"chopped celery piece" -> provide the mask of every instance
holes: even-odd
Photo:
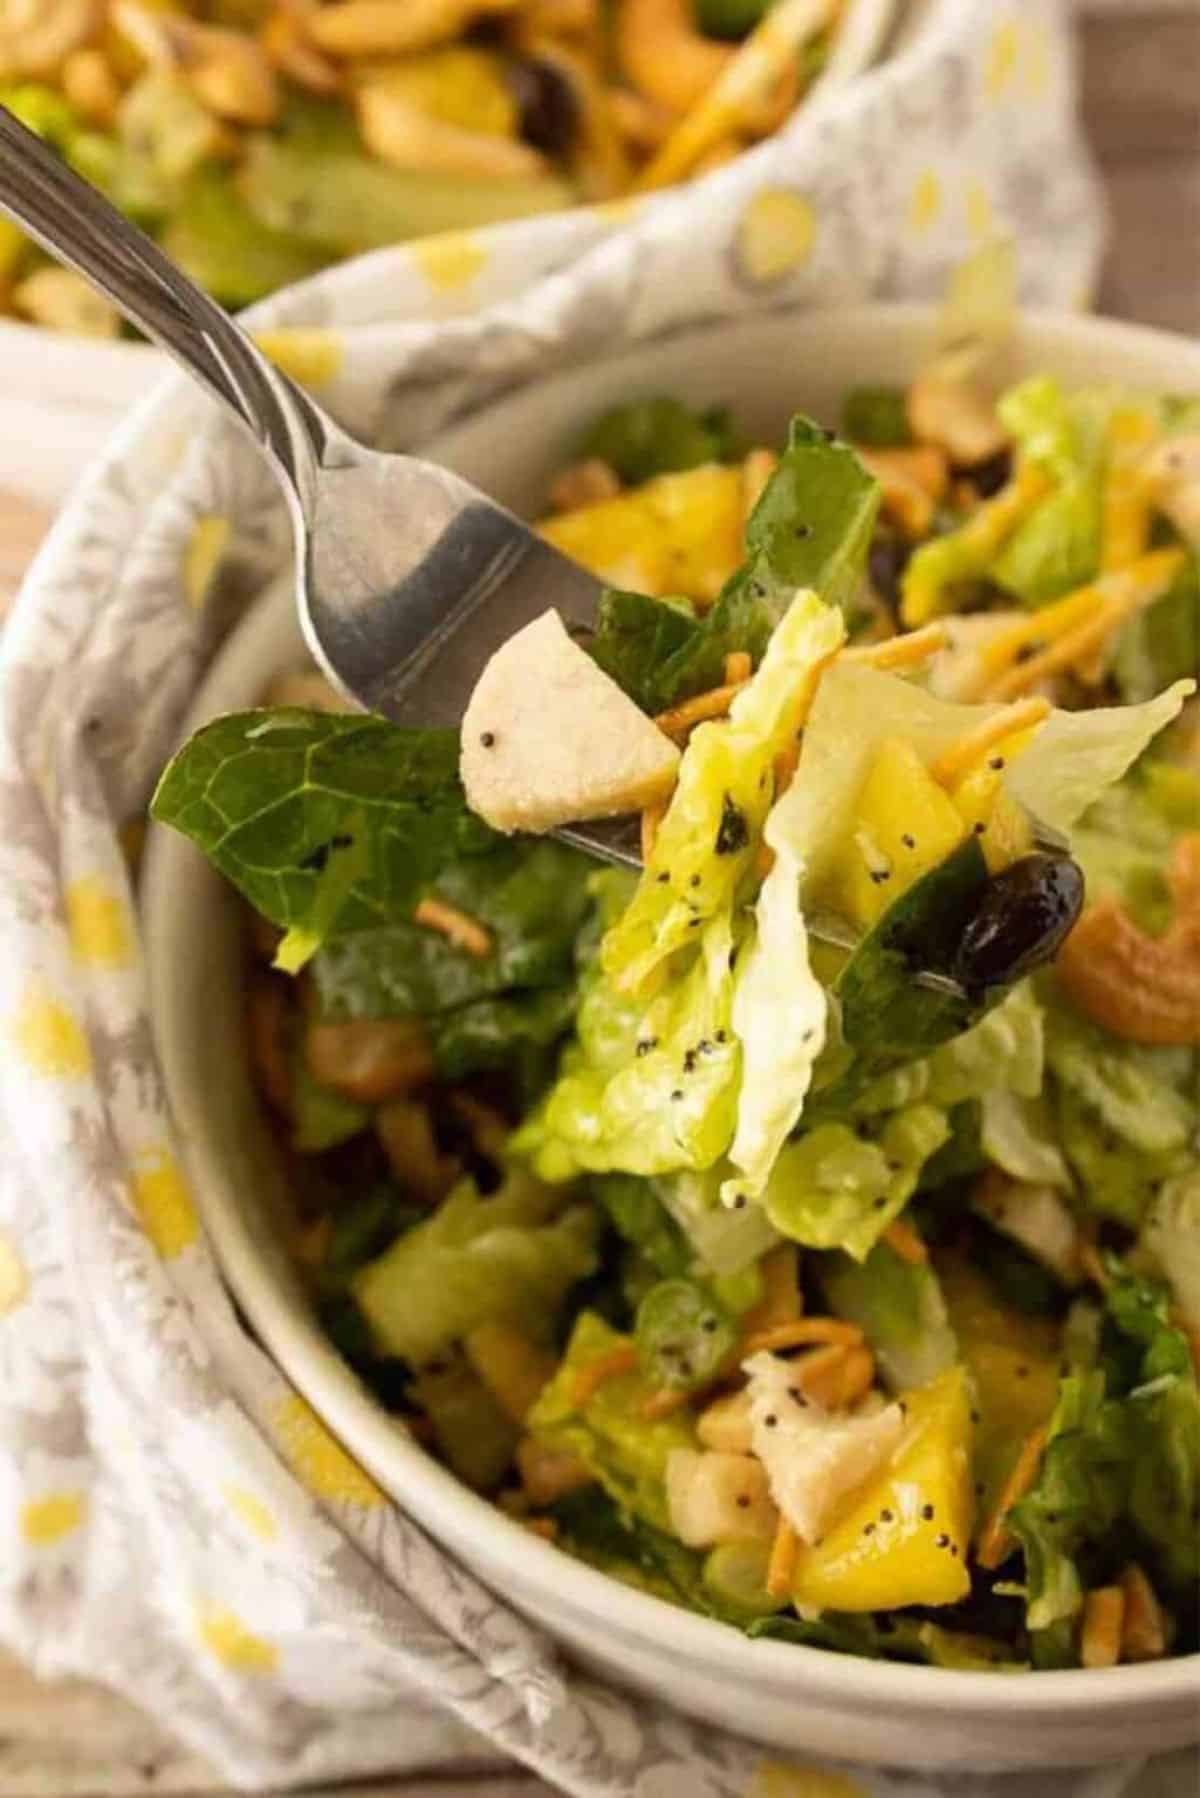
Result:
[[[345,256],[439,232],[477,228],[507,219],[560,210],[573,204],[577,195],[567,182],[555,176],[476,179],[395,169],[350,148],[333,150],[258,134],[250,136],[239,178],[241,194],[251,214],[269,230]]]

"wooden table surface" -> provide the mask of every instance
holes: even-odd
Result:
[[[1200,0],[1164,0],[1161,11],[1139,9],[1136,18],[1121,0],[1082,21],[1085,120],[1104,174],[1112,216],[1112,242],[1096,309],[1141,322],[1200,334]],[[0,1650],[0,1798],[124,1798],[133,1794],[213,1791],[216,1782],[210,1769],[172,1744],[164,1728],[98,1688],[74,1684],[39,1686]],[[355,1788],[364,1798],[487,1798],[533,1798],[548,1791],[540,1782],[516,1775],[509,1779],[420,1778]],[[45,512],[0,493],[0,605],[13,594],[49,520]],[[1144,1798],[1160,1788],[1153,1778],[1144,1789]]]

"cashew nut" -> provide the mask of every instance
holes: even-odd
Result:
[[[337,0],[336,4],[320,8],[306,22],[306,35],[317,48],[336,58],[394,55],[424,49],[456,39],[466,26],[483,13],[500,14],[512,12],[520,0]]]
[[[263,46],[239,31],[228,31],[218,25],[202,25],[174,14],[149,12],[131,0],[118,0],[112,11],[115,22],[152,65],[179,70],[198,100],[216,117],[237,125],[270,125],[280,109],[279,85]]]
[[[1084,912],[1060,951],[1056,965],[1060,980],[1075,1004],[1089,1017],[1123,1039],[1146,1044],[1200,1044],[1200,832],[1178,839],[1167,874],[1175,909],[1170,927],[1157,939],[1144,933],[1115,898],[1107,894]]]
[[[941,446],[955,466],[972,467],[984,462],[1005,448],[1009,441],[996,415],[992,400],[968,379],[930,369],[913,380],[907,396],[907,416],[913,435],[920,442]]]
[[[0,79],[7,80],[49,76],[56,71],[68,55],[87,44],[103,24],[102,0],[0,0]]]
[[[38,269],[17,284],[12,293],[13,310],[46,329],[89,338],[112,338],[117,336],[120,322],[118,313],[83,278],[72,271],[57,267],[44,267]]]
[[[309,41],[300,19],[287,10],[277,10],[268,17],[260,32],[261,45],[271,64],[288,79],[309,92],[322,96],[334,95],[341,85],[338,68]]]
[[[430,115],[394,91],[385,81],[365,83],[355,95],[360,132],[368,148],[382,160],[401,168],[474,177],[523,178],[544,173],[545,159],[529,146],[486,133],[468,130]]]
[[[83,116],[105,128],[114,124],[121,96],[121,89],[109,61],[102,50],[93,47],[74,50],[65,60],[60,71],[60,83],[65,97]]]
[[[615,50],[621,70],[636,89],[648,99],[679,113],[689,111],[709,90],[736,54],[734,48],[705,37],[697,28],[690,0],[628,0],[618,10],[615,32]]]

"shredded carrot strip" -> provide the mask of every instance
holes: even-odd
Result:
[[[1076,611],[1087,616],[1044,649],[985,683],[983,697],[1007,701],[1051,676],[1082,663],[1103,646],[1116,627],[1135,612],[1149,606],[1167,590],[1182,563],[1183,551],[1170,548],[1150,552],[1131,564],[1058,603],[1061,618],[1068,616],[1067,602],[1072,601]],[[1056,608],[1048,608],[1030,621],[1043,627],[1023,640],[1037,642],[1045,635],[1046,621]]]
[[[695,1394],[689,1391],[677,1388],[662,1388],[650,1395],[641,1408],[641,1416],[648,1421],[655,1421],[671,1415],[687,1406]]]
[[[723,684],[700,694],[657,716],[653,721],[672,740],[683,741],[697,724],[726,716],[736,694],[746,685],[745,681]]]
[[[666,804],[661,802],[644,808],[641,814],[640,829],[640,846],[643,865],[648,865],[653,853],[659,829],[666,814]]]
[[[585,1405],[599,1388],[606,1382],[635,1370],[638,1364],[637,1348],[631,1344],[616,1347],[579,1370],[575,1381],[574,1400],[577,1407]]]
[[[851,1357],[859,1354],[860,1350],[839,1344],[830,1344],[809,1350],[795,1360],[793,1378],[806,1398],[827,1410],[836,1410],[846,1402],[845,1395],[856,1383],[849,1365]]]
[[[1107,432],[1109,459],[1102,500],[1101,567],[1105,572],[1121,568],[1145,553],[1150,531],[1151,518],[1150,485],[1142,461],[1157,436],[1157,424],[1147,412],[1125,407],[1114,414]]]
[[[546,1516],[534,1516],[523,1519],[524,1527],[529,1531],[539,1537],[548,1541],[554,1541],[558,1534],[558,1524],[556,1519]]]
[[[792,1524],[781,1513],[773,1541],[766,1580],[766,1589],[772,1598],[785,1598],[790,1594],[794,1580],[800,1542],[800,1537]]]
[[[1168,1646],[1166,1615],[1143,1569],[1136,1563],[1129,1563],[1121,1574],[1120,1585],[1124,1600],[1121,1639],[1121,1658],[1129,1663],[1162,1658]]]
[[[456,947],[478,959],[485,959],[492,953],[493,940],[489,931],[470,915],[436,897],[427,897],[418,904],[413,915],[416,923],[441,934]]]
[[[1080,1660],[1083,1667],[1091,1669],[1114,1666],[1119,1661],[1125,1605],[1124,1593],[1119,1585],[1092,1589],[1085,1597],[1080,1640]]]
[[[981,1566],[993,1570],[1002,1564],[1012,1546],[1012,1539],[1005,1523],[1006,1516],[1033,1484],[1048,1439],[1049,1425],[1043,1425],[1031,1432],[1024,1441],[998,1499],[993,1513],[980,1537],[976,1558]]]
[[[841,659],[852,664],[867,665],[884,670],[919,665],[950,645],[950,636],[942,624],[934,623],[921,628],[896,635],[881,642],[858,646],[842,651]]]
[[[1025,699],[991,715],[978,726],[953,743],[930,764],[929,772],[938,783],[946,787],[954,786],[968,771],[985,758],[994,746],[1008,736],[1033,727],[1050,714],[1051,706],[1047,700],[1039,697]]]
[[[1031,615],[1016,621],[996,633],[978,652],[979,675],[964,696],[967,700],[978,700],[994,678],[1008,669],[1024,649],[1031,645],[1043,647],[1063,636],[1077,624],[1090,618],[1100,601],[1100,592],[1096,583],[1089,583]]]
[[[837,1404],[844,1407],[853,1404],[870,1390],[875,1380],[875,1360],[870,1350],[864,1346],[844,1351]]]
[[[913,1265],[923,1265],[929,1261],[928,1250],[923,1240],[914,1227],[901,1218],[896,1218],[883,1233],[883,1239],[898,1257]]]
[[[765,880],[773,868],[776,859],[775,852],[765,843],[760,843],[755,856],[755,874],[761,880]]]
[[[740,686],[750,678],[752,671],[752,661],[748,652],[739,651],[728,653],[724,659],[723,672],[725,685]]]
[[[845,1347],[856,1347],[864,1341],[863,1331],[856,1325],[833,1317],[814,1316],[783,1323],[747,1335],[739,1350],[740,1359],[759,1352],[776,1352],[786,1349],[817,1344],[832,1344]]]

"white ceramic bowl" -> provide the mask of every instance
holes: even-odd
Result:
[[[0,488],[53,506],[67,495],[81,469],[99,452],[123,412],[146,394],[169,366],[162,352],[146,343],[98,340],[50,332],[13,319],[0,317],[0,390],[4,395],[6,430],[0,437]],[[805,100],[806,107],[831,95],[869,68],[883,47],[895,14],[896,0],[849,0],[829,60]],[[907,0],[929,9],[937,0]]]
[[[248,1319],[300,1391],[390,1494],[481,1578],[560,1639],[579,1660],[616,1682],[652,1693],[704,1718],[782,1747],[892,1764],[980,1769],[1095,1762],[1179,1746],[1200,1738],[1200,1657],[1101,1671],[1011,1675],[946,1671],[849,1659],[808,1648],[758,1641],[619,1585],[538,1540],[460,1484],[408,1437],[361,1386],[320,1334],[273,1229],[281,1182],[247,1077],[240,1012],[240,937],[234,897],[187,841],[154,829],[145,876],[144,911],[155,1028],[182,1150],[215,1251]],[[518,512],[535,513],[580,424],[605,404],[641,393],[675,391],[700,404],[726,401],[755,440],[776,441],[797,406],[833,421],[841,394],[854,382],[904,381],[919,364],[932,330],[932,314],[917,308],[877,308],[799,318],[773,317],[681,336],[521,391],[446,434],[434,453]],[[1163,334],[1085,319],[1030,317],[1018,333],[1013,372],[1048,370],[1073,383],[1111,381],[1200,394],[1200,347]],[[188,727],[255,702],[269,676],[303,660],[287,582],[281,580],[233,637],[204,683]]]

